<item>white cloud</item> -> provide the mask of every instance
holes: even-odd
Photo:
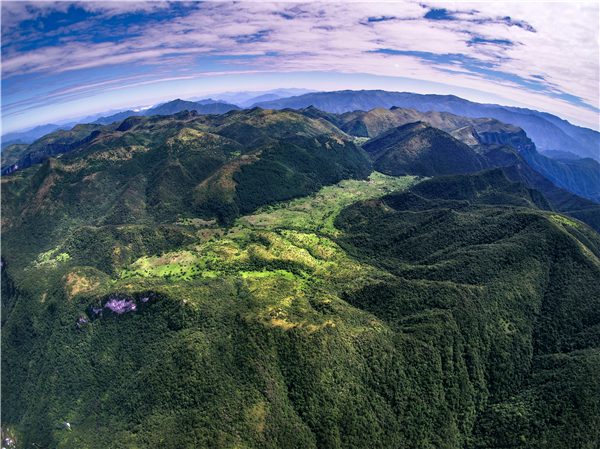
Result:
[[[569,115],[590,118],[593,113],[569,101],[549,98],[549,93],[571,95],[598,109],[599,96],[598,3],[511,3],[501,2],[479,3],[435,3],[400,2],[361,3],[350,2],[270,3],[245,1],[237,2],[181,3],[184,13],[160,20],[153,14],[151,22],[134,23],[108,26],[103,20],[136,12],[156,13],[172,7],[168,2],[86,2],[76,4],[94,15],[85,22],[75,23],[47,33],[30,28],[21,30],[16,24],[26,20],[39,20],[53,10],[66,11],[70,4],[66,2],[19,5],[3,2],[3,26],[10,19],[11,23],[3,32],[2,79],[26,74],[44,76],[111,66],[161,65],[165,67],[164,78],[176,78],[180,72],[198,67],[198,63],[220,55],[219,63],[255,71],[317,71],[411,77],[492,91],[513,99],[522,99],[569,111]],[[414,53],[407,55],[389,55],[375,52],[382,49],[436,55],[462,55],[453,59],[429,61]],[[457,20],[428,20],[424,18],[430,7],[445,8]],[[41,39],[48,39],[51,35],[61,38],[61,43],[21,52],[17,49]],[[515,82],[519,79],[534,81],[545,88],[547,92],[537,92]],[[121,79],[102,81],[106,88],[122,88]],[[65,89],[63,95],[86,90],[79,85]],[[102,39],[115,33],[125,37],[116,41]],[[476,70],[477,66],[496,72],[497,76]],[[196,76],[210,76],[196,68]]]

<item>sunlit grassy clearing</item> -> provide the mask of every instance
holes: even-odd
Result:
[[[333,224],[336,216],[343,208],[357,201],[368,199],[403,190],[416,183],[419,179],[414,176],[396,177],[388,176],[374,171],[370,176],[368,181],[350,180],[345,180],[335,185],[325,187],[315,194],[307,197],[300,198],[273,206],[268,207],[268,210],[240,218],[237,223],[242,226],[250,225],[267,228],[272,227],[285,227],[321,233],[328,235],[335,235],[338,231]]]
[[[551,215],[550,218],[555,222],[563,225],[567,225],[575,227],[578,227],[579,225],[571,220],[563,216],[559,215]]]
[[[223,238],[159,256],[142,257],[120,272],[120,279],[145,278],[168,278],[172,280],[191,280],[201,278],[224,276],[238,276],[245,279],[260,278],[273,278],[294,281],[297,289],[302,290],[309,284],[327,283],[330,287],[358,280],[367,274],[369,270],[350,259],[341,248],[327,237],[293,230],[274,231],[245,229],[237,233],[231,238]]]
[[[181,218],[174,224],[178,225],[191,226],[199,227],[204,226],[210,226],[215,224],[217,222],[214,220],[207,221],[199,218],[193,218],[195,219],[187,218],[181,219]]]
[[[142,257],[120,273],[120,278],[151,277],[169,277],[176,280],[197,277],[213,277],[229,272],[234,264],[241,264],[236,274],[245,278],[271,276],[295,279],[295,274],[285,270],[270,269],[256,270],[242,268],[252,257],[267,261],[299,262],[311,270],[311,274],[318,273],[328,278],[340,257],[339,248],[330,240],[312,233],[317,232],[322,235],[334,235],[338,232],[332,222],[343,208],[354,202],[405,189],[418,181],[416,177],[390,177],[374,171],[368,181],[346,180],[332,186],[325,187],[313,196],[300,198],[271,207],[269,211],[243,217],[238,221],[238,225],[229,231],[228,235],[206,241],[189,250],[168,253],[160,256]],[[310,232],[282,231],[278,235],[262,231],[271,228],[290,228]],[[262,244],[246,244],[250,235],[258,235],[267,240]],[[195,220],[185,220],[185,225],[196,224]]]

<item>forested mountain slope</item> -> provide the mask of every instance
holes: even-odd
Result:
[[[488,162],[467,145],[461,142],[444,132],[423,122],[416,122],[394,128],[365,143],[362,147],[370,156],[374,162],[374,168],[383,173],[396,176],[403,176],[409,174],[426,177],[476,172],[488,168]]]
[[[523,129],[492,118],[472,118],[454,115],[448,112],[429,111],[424,113],[414,109],[394,107],[387,109],[379,107],[366,112],[358,111],[341,114],[316,113],[314,107],[298,111],[308,116],[319,116],[333,123],[350,135],[373,138],[400,126],[419,121],[425,122],[435,127],[450,133],[462,132],[465,137],[464,143],[476,146],[483,143],[494,143],[512,146],[520,152],[531,167],[549,179],[559,187],[565,189],[574,194],[600,203],[600,164],[595,160],[588,158],[577,160],[555,160],[538,153],[536,146]]]
[[[600,162],[600,135],[597,131],[572,125],[568,122],[550,114],[522,108],[504,107],[499,105],[475,103],[453,95],[427,95],[404,92],[392,92],[380,90],[369,90],[355,91],[348,90],[332,92],[318,92],[272,101],[255,104],[261,108],[278,109],[291,108],[296,109],[307,108],[311,106],[327,112],[340,114],[357,110],[368,111],[380,107],[386,108],[397,107],[414,109],[423,113],[430,111],[448,112],[458,116],[474,118],[493,118],[524,129],[541,151],[556,150],[574,153],[582,157],[590,157]]]
[[[175,115],[136,117],[93,129],[93,136],[61,155],[2,176],[2,423],[23,447],[64,448],[296,447],[301,448],[596,448],[600,442],[600,235],[585,223],[558,211],[558,198],[576,208],[577,201],[554,190],[512,147],[480,143],[470,146],[423,122],[400,126],[371,140],[347,135],[327,113],[254,109],[211,116],[184,111]],[[372,170],[382,159],[393,174],[395,159],[386,154],[410,149],[410,157],[398,162],[408,176],[388,176]],[[472,172],[440,177],[444,157],[473,161]],[[437,170],[418,183],[423,159]],[[476,135],[470,130],[454,134],[468,141]]]

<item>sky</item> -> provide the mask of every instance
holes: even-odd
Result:
[[[179,98],[184,99],[231,91],[257,91],[292,87],[326,91],[373,89],[439,94],[452,94],[477,102],[526,107],[555,114],[577,125],[599,129],[599,2],[591,2],[353,2],[305,2],[223,1],[201,2],[138,2],[122,0],[118,1],[52,2],[1,1],[1,87],[2,133],[114,109],[142,107]]]

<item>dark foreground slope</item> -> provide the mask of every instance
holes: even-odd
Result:
[[[452,412],[459,429],[467,423],[474,427],[464,447],[498,448],[503,447],[594,447],[600,442],[598,405],[600,357],[598,334],[600,328],[599,297],[598,234],[588,231],[583,224],[549,213],[514,207],[516,187],[497,170],[482,175],[439,178],[421,183],[408,192],[356,204],[342,212],[335,224],[345,231],[342,246],[362,261],[376,265],[398,276],[394,281],[377,283],[348,294],[344,299],[361,310],[369,311],[389,325],[400,336],[417,337],[436,349],[440,380],[448,388],[446,400],[457,407],[470,407]],[[419,375],[432,378],[434,370],[424,368]]]
[[[415,181],[370,174],[370,162],[353,140],[320,117],[255,109],[214,116],[135,117],[100,129],[98,136],[64,155],[2,178],[2,422],[24,447],[63,448],[284,448],[596,448],[600,442],[600,338],[600,236],[584,223],[556,211],[540,192],[508,179],[502,169],[429,179],[402,193],[396,190]]]

